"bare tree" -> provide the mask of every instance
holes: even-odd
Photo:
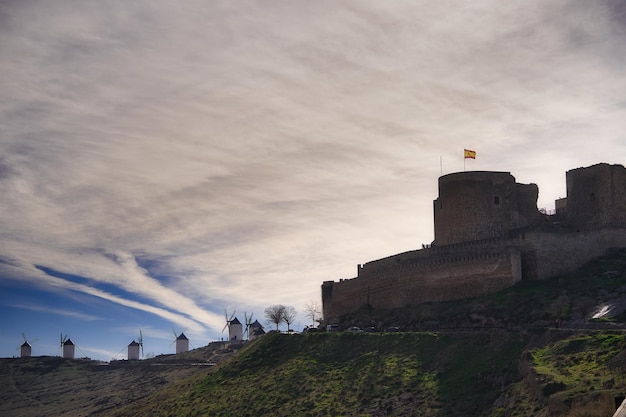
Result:
[[[589,297],[583,297],[578,299],[576,303],[575,308],[576,312],[579,313],[583,321],[584,326],[586,327],[590,314],[595,304],[595,300]]]
[[[552,310],[557,319],[564,319],[567,315],[570,308],[570,300],[564,291],[555,302],[552,303]]]
[[[290,326],[294,321],[297,314],[297,313],[294,307],[290,306],[286,306],[283,313],[283,320],[287,325],[287,330],[289,333],[290,329],[291,331]]]
[[[272,305],[266,308],[264,312],[265,315],[270,322],[276,324],[276,330],[278,331],[279,324],[285,321],[285,313],[286,307],[281,304],[275,304],[277,305]]]
[[[314,327],[317,320],[317,319],[321,317],[321,310],[319,302],[315,300],[311,300],[310,302],[305,305],[305,313],[306,317],[311,319]]]

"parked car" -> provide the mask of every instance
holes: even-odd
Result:
[[[366,328],[362,330],[365,332],[375,332],[377,331],[375,327],[366,327]]]
[[[399,327],[395,326],[391,326],[393,327],[389,327],[384,331],[387,332],[398,332],[400,331]]]
[[[326,326],[326,331],[328,332],[339,331],[339,325],[335,324],[330,324]]]
[[[347,329],[348,332],[359,333],[364,332],[358,327],[354,326]]]

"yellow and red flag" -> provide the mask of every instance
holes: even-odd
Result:
[[[472,150],[464,149],[464,158],[467,159],[476,159],[476,152]]]

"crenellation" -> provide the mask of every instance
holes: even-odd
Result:
[[[419,249],[406,252],[357,265],[357,277],[335,281],[325,281],[322,286],[322,296],[324,315],[327,320],[357,310],[365,305],[378,308],[393,308],[422,302],[455,300],[487,294],[504,289],[521,280],[544,279],[573,270],[611,247],[626,247],[626,169],[621,165],[598,164],[587,168],[577,168],[566,173],[567,197],[555,201],[555,214],[551,216],[537,209],[538,188],[536,184],[518,184],[510,173],[481,171],[450,174],[439,178],[439,196],[434,202],[435,240]]]

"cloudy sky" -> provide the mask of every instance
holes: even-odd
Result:
[[[565,170],[602,162],[626,164],[626,2],[622,0],[592,1],[328,1],[146,1],[3,0],[0,9],[0,356],[16,356],[22,332],[34,340],[35,355],[57,355],[59,333],[67,333],[88,357],[109,360],[143,330],[146,352],[173,353],[171,329],[184,330],[196,348],[223,336],[224,310],[253,313],[264,323],[263,308],[274,303],[290,304],[300,311],[312,300],[319,300],[321,281],[355,277],[357,264],[416,248],[433,240],[432,207],[439,175],[464,170],[463,148],[477,151],[477,160],[468,160],[464,169],[510,171],[519,182],[539,184],[539,207],[554,208],[554,199],[565,196]],[[297,327],[309,322],[301,313]]]

